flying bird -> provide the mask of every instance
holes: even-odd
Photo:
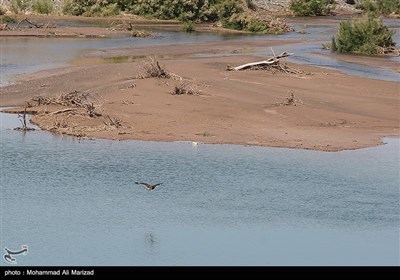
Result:
[[[148,190],[150,191],[155,189],[158,186],[164,183],[162,183],[155,184],[153,185],[148,183],[142,182],[135,182],[135,184],[141,185],[145,185],[147,189]]]

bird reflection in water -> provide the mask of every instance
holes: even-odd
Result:
[[[145,244],[146,250],[148,254],[155,254],[157,253],[158,243],[157,239],[153,233],[154,232],[149,232],[145,234]]]

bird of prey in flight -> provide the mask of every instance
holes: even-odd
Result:
[[[148,183],[142,182],[135,182],[135,184],[142,185],[146,186],[147,190],[151,191],[152,190],[153,190],[158,186],[164,183],[153,184],[155,185],[153,185]]]

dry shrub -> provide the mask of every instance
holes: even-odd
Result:
[[[27,103],[27,107],[32,107],[46,105],[57,105],[67,107],[73,107],[82,108],[86,109],[87,114],[91,117],[98,117],[102,115],[98,110],[101,105],[95,105],[94,102],[95,99],[92,94],[83,92],[73,91],[68,93],[62,94],[58,97],[53,97],[35,96],[30,99]]]
[[[138,77],[143,79],[147,78],[160,78],[167,79],[171,78],[171,77],[170,73],[166,70],[165,66],[161,66],[157,60],[151,59],[151,61],[147,63],[143,66],[143,69],[144,73]]]
[[[178,85],[174,87],[172,94],[173,95],[184,95],[182,94],[191,95],[199,95],[201,94],[201,90],[198,89],[197,85],[187,81],[183,81],[185,82],[182,82]]]
[[[131,36],[137,38],[146,38],[151,36],[151,33],[146,31],[142,30],[133,29],[131,32]]]
[[[116,117],[111,117],[108,115],[107,114],[107,119],[109,120],[105,121],[104,120],[104,124],[108,126],[113,126],[117,128],[122,127],[122,120]]]
[[[285,102],[283,103],[282,104],[282,105],[287,106],[297,106],[297,104],[303,104],[302,100],[298,99],[295,98],[294,91],[290,91],[289,94],[290,94],[289,97],[287,97]]]
[[[168,71],[165,67],[160,65],[159,61],[155,60],[156,59],[151,59],[150,62],[146,63],[143,67],[143,73],[137,76],[136,78],[140,79],[153,78],[172,79],[177,80],[182,80],[183,78],[182,77]]]

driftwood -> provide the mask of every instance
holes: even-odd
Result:
[[[104,121],[102,122],[106,125],[109,126],[113,126],[117,128],[121,127],[122,125],[122,120],[116,117],[110,117],[108,114],[107,117],[109,121],[108,123]]]
[[[261,61],[249,63],[237,66],[238,67],[233,67],[229,65],[227,66],[227,70],[230,71],[237,71],[244,70],[256,67],[262,67],[267,66],[274,65],[278,64],[281,58],[287,57],[291,55],[293,55],[293,53],[282,52],[280,55],[271,57],[266,60]]]
[[[64,113],[69,112],[76,111],[76,108],[68,108],[66,109],[58,110],[51,113],[49,114],[51,115],[55,115]]]
[[[43,23],[39,24],[31,22],[28,18],[24,18],[23,20],[19,21],[16,27],[14,28],[17,29],[18,29],[19,25],[24,22],[28,23],[29,25],[34,27],[37,28],[56,28],[56,25],[52,24],[51,26],[49,23],[45,24]]]
[[[76,108],[82,108],[86,110],[86,114],[91,117],[99,117],[103,115],[98,110],[102,105],[95,105],[92,100],[95,99],[90,93],[81,92],[77,91],[73,91],[68,93],[62,94],[58,98],[53,97],[33,96],[27,103],[27,107],[30,107],[46,105],[54,105],[63,106],[68,108],[57,111],[50,113],[53,115],[65,113],[73,111],[76,111]],[[76,107],[74,108],[70,107]]]
[[[400,56],[400,48],[396,48],[395,46],[386,47],[382,47],[376,46],[377,51],[379,55],[387,55]]]

